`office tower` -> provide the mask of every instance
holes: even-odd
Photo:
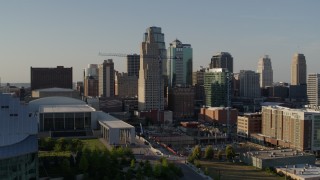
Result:
[[[183,120],[188,119],[190,120],[194,115],[194,99],[195,91],[194,87],[179,87],[177,86],[169,89],[169,100],[168,104],[169,110],[173,111],[173,118],[177,120]]]
[[[167,53],[167,58],[168,56],[167,62],[168,84],[169,87],[174,87],[177,85],[181,85],[185,86],[192,85],[192,49],[190,44],[183,44],[177,39],[172,42],[168,48]]]
[[[273,72],[271,60],[268,55],[264,55],[266,56],[260,58],[258,62],[258,67],[257,71],[260,75],[260,87],[263,88],[267,86],[272,86],[273,82]]]
[[[87,68],[85,68],[84,73],[84,96],[88,96],[95,97],[99,96],[99,81],[98,65],[96,64],[89,64]]]
[[[308,75],[307,88],[307,96],[308,104],[312,106],[320,106],[320,74],[317,74],[313,73]]]
[[[37,120],[35,114],[29,109],[27,105],[20,102],[18,97],[11,94],[4,94],[0,93],[0,153],[0,179],[38,179],[38,173],[39,175],[38,166],[38,137],[37,135],[38,131]]]
[[[212,69],[208,69],[204,74],[204,82],[205,98],[205,102],[206,106],[213,107],[218,107],[222,106],[227,107],[228,105],[228,98],[232,99],[231,98],[231,95],[232,91],[230,81],[230,74],[227,69],[221,68],[214,68]],[[229,90],[227,89],[230,88]],[[229,91],[229,96],[228,94]]]
[[[127,70],[128,76],[135,76],[139,77],[140,60],[140,55],[134,54],[132,55],[127,55]]]
[[[259,73],[255,73],[254,71],[248,70],[241,70],[239,75],[240,83],[240,96],[242,97],[253,98],[257,98],[261,97],[261,92],[259,82]]]
[[[240,74],[238,73],[234,73],[233,76],[233,97],[239,97],[240,95]]]
[[[149,32],[153,32],[151,34],[152,37],[153,35],[153,43],[156,43],[158,47],[155,53],[156,53],[156,56],[153,56],[152,54],[152,58],[157,59],[161,58],[162,67],[161,65],[162,70],[162,74],[166,76],[167,74],[167,59],[166,54],[167,56],[165,44],[164,35],[161,31],[161,27],[154,27],[154,26],[146,29],[146,33],[145,31],[144,36],[143,42],[147,42],[148,38],[149,38],[150,34]],[[140,62],[141,64],[141,61]]]
[[[201,69],[195,72],[193,72],[192,77],[192,85],[197,85],[195,84],[203,85],[204,83],[204,78],[205,68],[200,67],[202,68]]]
[[[72,67],[70,68],[65,68],[62,66],[58,66],[55,68],[35,68],[31,67],[31,90],[39,89],[52,88],[56,87],[57,88],[64,88],[71,89],[73,88],[72,73]]]
[[[128,98],[137,97],[138,93],[138,77],[134,75],[133,76],[129,76],[128,73],[116,73],[115,84],[116,89],[115,93],[118,97],[123,98]]]
[[[104,97],[113,97],[115,93],[115,88],[114,77],[115,73],[114,68],[114,64],[111,58],[107,60],[104,60],[104,62],[98,66],[99,78],[99,96]]]
[[[195,88],[195,106],[200,107],[202,107],[204,105],[205,99],[204,82],[204,78],[205,68],[201,68],[201,69],[195,72],[193,72],[193,83],[192,83]]]
[[[161,31],[161,28],[157,27],[151,27],[146,30],[142,44],[141,42],[140,53],[140,64],[138,84],[138,108],[140,111],[145,110],[164,110],[164,91],[163,72],[160,67],[163,65],[162,62],[163,59],[158,59],[159,56],[166,56],[166,53],[164,41],[164,35]]]
[[[291,85],[302,85],[306,84],[307,68],[305,56],[302,54],[295,53],[292,59],[291,72]]]
[[[233,58],[230,53],[226,52],[218,52],[218,53],[212,56],[210,65],[210,69],[215,68],[227,68],[230,73],[233,73]]]

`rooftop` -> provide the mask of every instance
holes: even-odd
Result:
[[[291,149],[279,149],[281,150],[277,150],[259,151],[255,151],[244,153],[245,154],[251,156],[253,156],[262,159],[267,159],[284,158],[300,156],[314,156],[313,154],[301,152]]]
[[[34,91],[47,92],[73,92],[74,90],[73,89],[61,88],[53,87],[55,88],[51,88],[39,89],[34,90]]]
[[[41,105],[39,109],[39,113],[60,113],[77,112],[91,112],[95,111],[95,109],[87,105]]]
[[[100,124],[103,125],[107,126],[111,128],[134,128],[133,126],[129,124],[124,122],[125,121],[117,120],[114,120],[110,121],[99,121]]]
[[[285,167],[276,167],[277,171],[282,171],[283,173],[287,173],[288,175],[293,174],[298,177],[302,179],[317,178],[319,179],[320,177],[320,167],[313,166],[308,164],[300,164],[296,165],[288,165]]]

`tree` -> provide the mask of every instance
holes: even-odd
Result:
[[[192,164],[194,163],[195,157],[193,155],[189,155],[187,159],[188,162]]]
[[[228,160],[231,160],[235,155],[235,154],[234,150],[232,146],[228,145],[226,148],[226,156]]]
[[[61,165],[61,169],[64,175],[62,176],[65,177],[67,179],[73,178],[72,177],[72,173],[70,165],[70,161],[69,163],[68,159],[63,159]]]
[[[46,150],[48,150],[49,151],[54,149],[55,144],[55,140],[51,139],[53,138],[48,137],[46,138],[42,141],[40,139],[40,142],[44,144],[41,145],[43,145],[43,149]]]
[[[201,157],[201,149],[199,145],[196,145],[193,150],[192,155],[195,159],[200,159]]]
[[[205,154],[204,158],[208,159],[212,159],[214,155],[214,152],[212,146],[207,146],[205,150]]]
[[[151,177],[152,175],[152,167],[148,159],[147,161],[146,159],[145,164],[143,168],[143,172],[147,177]]]
[[[223,159],[222,158],[222,152],[223,151],[219,150],[217,155],[219,160]]]
[[[209,174],[208,167],[206,167],[204,173],[204,174],[208,176]]]
[[[134,169],[135,167],[135,160],[133,158],[131,161],[130,168]]]
[[[83,155],[80,160],[79,167],[80,172],[85,173],[87,172],[88,168],[88,162],[87,158]]]
[[[154,166],[153,174],[155,178],[160,178],[161,174],[161,165],[162,164],[158,163]]]
[[[64,151],[66,147],[67,142],[65,138],[59,138],[56,142],[55,146],[55,150],[59,150],[60,148],[60,151]]]

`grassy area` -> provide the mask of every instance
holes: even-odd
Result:
[[[54,151],[39,151],[38,157],[39,155],[40,159],[42,157],[47,157],[51,156],[52,157],[56,156],[63,157],[61,156],[66,157],[70,157],[71,152],[69,151],[56,152]]]
[[[266,180],[281,180],[285,178],[281,177],[280,177],[266,172],[251,166],[244,165],[240,163],[223,162],[217,161],[200,161],[203,171],[207,166],[208,170],[209,176],[215,179],[222,180],[240,180],[238,179],[252,180],[261,179]]]
[[[98,140],[100,139],[83,139],[85,140],[80,140],[83,142],[84,146],[84,148],[87,148],[91,150],[97,149],[104,150],[107,148]]]

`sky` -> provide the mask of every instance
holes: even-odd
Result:
[[[73,81],[82,81],[83,69],[89,64],[101,64],[103,60],[112,58],[115,63],[115,69],[121,72],[126,72],[126,59],[121,57],[102,57],[98,55],[99,52],[128,54],[135,53],[140,54],[140,45],[143,39],[143,34],[149,26],[160,26],[165,36],[166,47],[177,38],[183,43],[191,44],[193,51],[193,71],[199,70],[200,66],[207,67],[212,56],[218,52],[230,52],[234,59],[234,73],[243,70],[252,70],[256,71],[259,58],[266,54],[271,58],[275,82],[290,82],[290,66],[294,52],[303,53],[306,57],[308,73],[320,73],[320,1],[316,0],[267,0],[225,0],[221,1],[211,0],[174,0],[151,1],[147,0],[108,0],[97,0],[93,1],[85,0],[0,0],[0,77],[2,83],[30,83],[30,67],[54,67],[58,66],[73,67]]]

